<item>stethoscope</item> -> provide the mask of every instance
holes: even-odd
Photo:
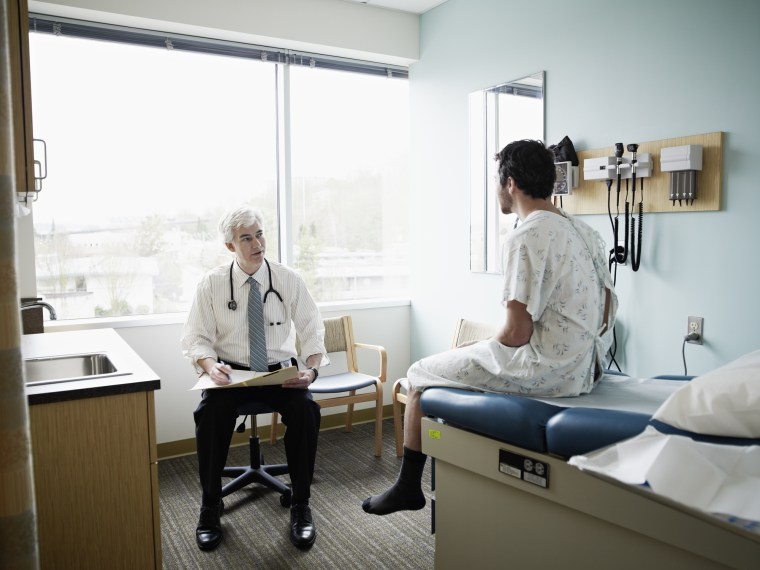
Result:
[[[263,259],[267,267],[269,286],[263,297],[263,303],[266,303],[269,294],[274,293],[281,303],[284,303],[283,299],[279,292],[273,288],[271,267],[267,259]],[[229,272],[230,294],[231,299],[227,305],[230,310],[234,311],[237,309],[238,305],[234,297],[233,277],[232,274],[235,261],[233,261],[230,266]],[[270,322],[269,326],[280,325],[283,323],[281,322]]]

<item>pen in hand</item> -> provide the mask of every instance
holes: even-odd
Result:
[[[225,367],[228,366],[224,363],[225,362],[221,360],[219,361],[220,367],[218,369],[220,373],[224,374],[225,378],[229,384],[230,378],[230,374],[222,370],[221,367]]]

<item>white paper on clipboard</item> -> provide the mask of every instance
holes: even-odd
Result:
[[[232,370],[230,377],[231,384],[222,386],[215,384],[208,375],[204,373],[190,390],[219,389],[242,387],[249,387],[271,385],[281,385],[287,380],[298,376],[298,369],[294,366],[290,366],[273,372],[259,372],[243,370]]]

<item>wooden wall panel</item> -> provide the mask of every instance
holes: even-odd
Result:
[[[644,180],[644,212],[679,212],[716,211],[721,209],[721,194],[723,132],[715,132],[704,134],[639,143],[638,153],[651,153],[653,162],[653,176]],[[671,173],[660,171],[660,153],[662,148],[685,145],[696,144],[703,146],[703,169],[697,173],[697,198],[693,204],[680,204],[676,201],[675,206],[668,198]],[[608,212],[608,195],[606,183],[602,180],[584,180],[583,165],[585,159],[609,156],[614,156],[614,145],[609,147],[578,152],[580,175],[580,183],[571,196],[564,198],[562,206],[567,212],[575,214],[599,214]],[[611,202],[613,216],[616,212],[616,181],[613,180]],[[622,215],[625,193],[625,181],[622,181],[620,205]],[[641,195],[639,182],[637,181],[636,203],[638,204]],[[626,152],[625,156],[630,157],[630,153]]]

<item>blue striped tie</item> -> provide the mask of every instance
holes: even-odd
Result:
[[[264,372],[268,371],[268,362],[264,329],[263,310],[260,292],[258,283],[250,276],[247,281],[250,285],[247,310],[248,314],[249,354],[249,365],[251,370],[256,371]]]

